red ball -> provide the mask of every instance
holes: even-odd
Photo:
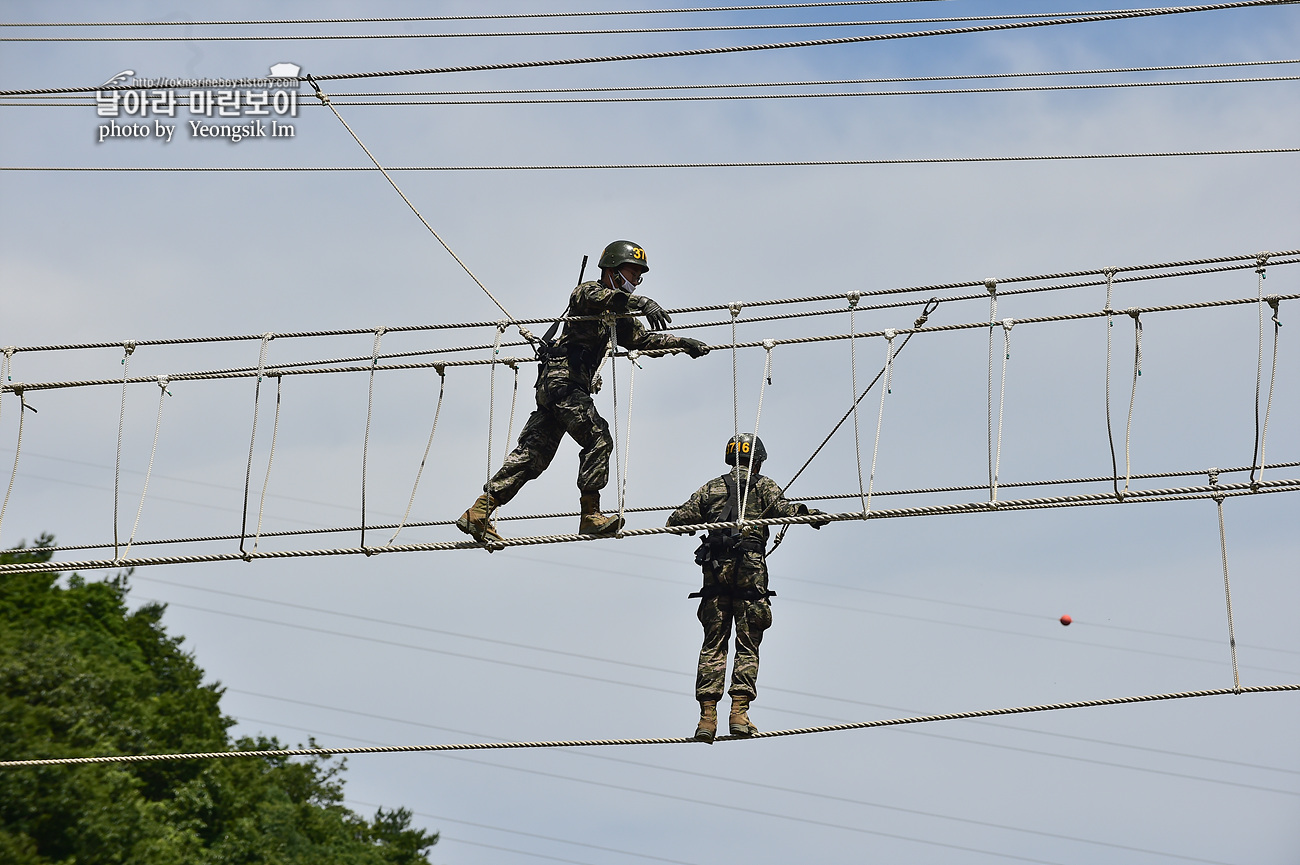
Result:
[[[1072,622],[1072,617],[1067,614],[1061,616],[1059,622],[1064,626],[1069,626]]]

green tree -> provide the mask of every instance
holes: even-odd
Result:
[[[191,865],[293,865],[326,862],[348,865],[428,865],[425,854],[439,836],[410,826],[410,811],[379,809],[372,822],[343,806],[342,763],[325,758],[306,760],[268,757],[0,769],[0,861],[12,865]],[[235,721],[220,713],[221,686],[203,683],[203,671],[161,623],[165,607],[155,603],[127,610],[128,573],[97,582],[51,572],[0,575],[0,752],[8,759],[282,748],[275,738],[231,740],[227,730]],[[0,552],[0,563],[50,561],[53,538],[45,534],[33,545]]]

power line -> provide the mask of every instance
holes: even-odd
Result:
[[[631,10],[430,16],[249,20],[157,21],[117,22],[0,22],[0,27],[89,27],[202,26],[366,23],[424,22],[477,20],[531,19],[650,15],[773,10],[884,5],[899,5],[918,2],[946,2],[946,0],[840,0],[840,2],[814,2],[756,5],[696,7]]]
[[[0,761],[0,769],[35,766],[165,762],[193,759],[224,759],[313,756],[326,757],[361,754],[499,750],[673,744],[701,744],[692,737],[655,737],[649,738],[535,741],[361,747],[357,748],[316,748],[237,750],[185,753],[113,755]],[[718,736],[714,742],[747,741],[823,733],[968,719],[1175,700],[1202,697],[1300,691],[1300,684],[1272,685],[1211,689],[989,709],[817,726],[755,733],[750,736]]]
[[[1300,152],[1300,147],[1213,150],[1125,152],[1094,154],[1056,154],[1013,156],[893,158],[830,160],[786,160],[734,162],[689,162],[505,165],[415,166],[386,166],[387,171],[421,171],[444,172],[481,171],[531,171],[744,168],[869,166],[874,165],[1014,163],[1060,161],[1285,154]],[[63,172],[164,173],[371,172],[380,170],[370,166],[44,166],[0,166],[1,171]]]
[[[1106,10],[1096,12],[1033,13],[973,16],[856,21],[715,25],[645,28],[622,28],[571,30],[470,32],[367,34],[322,34],[223,36],[175,36],[73,37],[61,36],[39,37],[0,37],[0,43],[109,43],[132,42],[144,43],[199,42],[259,42],[422,39],[576,36],[593,35],[644,35],[682,33],[787,30],[902,25],[922,25],[987,21],[1052,19],[1068,16],[1111,14],[1120,10]]]
[[[856,44],[890,40],[1007,31],[1050,26],[1128,20],[1179,14],[1286,5],[1292,4],[1300,0],[1239,0],[1227,3],[1134,10],[1042,20],[1008,22],[970,27],[897,32],[823,39],[626,54],[411,69],[314,75],[315,80],[324,81],[517,69],[529,69],[640,60],[708,56],[784,49]],[[25,89],[0,91],[0,96],[18,96],[136,89],[128,86],[107,87],[101,85],[89,87]]]

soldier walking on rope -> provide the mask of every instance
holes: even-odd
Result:
[[[703,588],[689,596],[701,598],[697,614],[705,633],[697,667],[696,696],[702,710],[694,736],[695,740],[712,743],[717,730],[717,706],[725,685],[729,641],[733,623],[737,642],[730,687],[731,707],[729,726],[732,736],[750,736],[758,732],[747,716],[749,704],[755,698],[760,643],[772,620],[766,563],[767,525],[747,527],[743,532],[735,528],[709,530],[696,551],[695,560],[703,569]],[[761,439],[749,433],[731,437],[724,453],[731,471],[704,484],[668,518],[667,526],[737,521],[743,504],[744,519],[817,515],[824,512],[787,500],[775,482],[759,473],[767,454]],[[818,530],[827,522],[811,523]]]
[[[551,346],[548,333],[539,350],[539,373],[536,388],[536,407],[522,429],[516,447],[484,487],[484,492],[455,524],[483,544],[504,540],[490,523],[494,509],[510,501],[528,481],[539,476],[550,464],[566,432],[581,446],[577,483],[580,493],[580,534],[611,535],[623,528],[623,520],[601,514],[600,491],[607,485],[613,442],[608,426],[592,401],[593,380],[611,342],[611,325],[600,317],[613,315],[617,344],[631,350],[681,349],[695,359],[709,353],[705,342],[660,332],[672,321],[655,300],[634,293],[649,269],[644,249],[629,241],[616,241],[606,246],[599,261],[601,279],[580,283],[571,293],[565,316],[590,316],[588,320],[565,322],[562,336]],[[632,316],[645,316],[649,330]]]

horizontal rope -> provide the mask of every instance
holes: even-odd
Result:
[[[1186,487],[1152,490],[1131,490],[1118,499],[1111,493],[1083,494],[1016,500],[974,502],[842,513],[747,520],[743,522],[725,522],[621,530],[614,539],[668,534],[685,535],[712,529],[854,521],[1097,505],[1210,499],[1274,493],[1300,492],[1300,478],[1241,484]],[[0,565],[0,574],[62,570],[86,570],[244,560],[356,555],[372,555],[387,553],[480,549],[597,541],[611,538],[577,534],[559,534],[506,539],[489,545],[470,541],[441,542],[344,548],[278,551],[254,551],[98,560],[17,563]]]
[[[307,41],[479,38],[575,36],[596,35],[647,35],[681,33],[760,31],[903,25],[924,25],[989,21],[1055,19],[1079,13],[1049,13],[1012,14],[853,21],[707,25],[661,27],[517,31],[430,33],[244,35],[125,36],[60,36],[0,37],[0,42],[23,43],[135,43]]]
[[[1286,154],[1300,152],[1300,148],[1271,148],[1179,151],[1159,151],[1092,154],[1057,154],[1012,156],[891,158],[869,159],[720,162],[688,162],[508,165],[412,166],[385,167],[387,171],[467,172],[488,171],[581,171],[801,167],[836,167],[886,165],[972,164],[1124,159]],[[282,173],[371,172],[380,170],[372,166],[12,166],[0,166],[0,171],[145,173]]]
[[[956,28],[901,32],[786,42],[613,55],[413,69],[313,75],[315,81],[325,81],[518,69],[530,69],[641,60],[691,57],[801,48],[856,44],[893,40],[1018,30],[1041,27],[1139,19],[1159,16],[1289,5],[1299,0],[1239,0],[1235,2],[1136,10],[1029,21],[1020,21]],[[133,89],[129,87],[106,87],[102,85],[87,87],[0,90],[0,96],[36,95]]]
[[[101,22],[2,22],[0,27],[91,27],[108,26],[131,27],[156,26],[210,26],[366,23],[426,22],[480,20],[566,18],[717,12],[725,12],[884,5],[898,5],[917,2],[945,2],[945,0],[840,0],[840,2],[813,2],[755,5],[692,7],[638,10],[484,14],[428,16],[403,16],[381,17],[236,20],[169,21]]]
[[[470,743],[421,745],[243,750],[187,753],[118,755],[0,761],[0,769],[42,766],[158,762],[197,759],[223,759],[354,755],[367,754],[498,750],[679,744],[702,744],[692,737],[640,738]],[[724,735],[716,738],[715,742],[740,741],[991,717],[1217,696],[1286,692],[1300,690],[1300,684],[1285,684],[1213,689],[1064,702],[836,724],[756,733],[751,736]]]
[[[1133,480],[1157,479],[1206,475],[1212,472],[1222,475],[1251,471],[1252,465],[1232,468],[1218,468],[1130,475]],[[962,492],[988,489],[986,484],[877,491],[872,496],[879,497]],[[1112,475],[1094,477],[999,483],[999,487],[1003,489],[1058,485],[1073,485],[1089,483],[1111,483]],[[228,534],[134,541],[134,546],[157,545],[176,545],[193,543],[238,540],[241,536],[237,534]],[[355,525],[327,528],[282,530],[261,533],[260,538],[307,536],[323,534],[360,532],[361,526]],[[496,516],[497,521],[516,521],[573,518],[581,515],[578,511],[540,513]],[[111,548],[112,542],[105,543],[49,546],[40,549],[52,553]],[[830,501],[857,498],[859,493],[799,496],[789,499],[795,502]],[[624,513],[648,513],[674,511],[679,505],[625,507]],[[404,523],[405,528],[417,528],[449,526],[456,522],[452,519]],[[1300,461],[1267,464],[1258,468],[1269,469],[1300,467]],[[398,523],[368,525],[370,529],[377,531],[399,528]]]
[[[1178,261],[1109,267],[998,278],[999,296],[1107,284],[1104,280],[1022,290],[1002,290],[1001,286],[1026,282],[1051,281],[1097,275],[1111,269],[1117,275],[1111,282],[1119,283],[1193,275],[1257,267],[1258,252]],[[985,279],[859,291],[858,297],[877,297],[899,294],[922,293],[979,287],[982,292],[969,298],[986,298]],[[264,333],[132,340],[137,347],[243,341],[262,341]],[[16,346],[13,353],[99,349],[121,349],[124,340]],[[486,321],[385,326],[385,333],[434,331],[455,329],[496,328],[500,321]],[[742,301],[742,308],[846,300],[847,293],[831,294]],[[286,332],[274,334],[276,340],[364,335],[373,336],[375,327]],[[1124,273],[1224,264],[1246,262],[1240,266],[1134,276],[1117,276]],[[714,304],[666,309],[671,315],[730,310],[730,304]],[[1300,256],[1300,248],[1270,253],[1269,267],[1300,263],[1300,259],[1284,260],[1285,256]],[[562,316],[557,318],[515,319],[520,324],[546,324],[556,321],[586,320],[591,317]],[[947,302],[968,298],[940,298]],[[739,323],[761,319],[737,319]]]
[[[985,321],[866,331],[850,334],[837,334],[721,344],[709,348],[766,348],[785,345],[799,345],[853,339],[884,338],[886,334],[941,333],[975,329],[986,329],[1002,323]],[[268,368],[262,373],[268,377],[420,369],[536,362],[536,357],[500,357],[484,359],[292,369]],[[1134,307],[1014,319],[1017,326],[1088,319],[1124,314],[1144,315],[1258,303],[1258,298],[1241,298],[1147,307]],[[124,384],[156,383],[157,375],[126,378],[0,383],[0,392],[23,390],[30,391]],[[257,377],[258,371],[198,372],[168,374],[169,381],[216,380]],[[683,348],[640,350],[639,355],[653,357],[683,353]],[[1270,295],[1282,301],[1300,299],[1300,294]]]

